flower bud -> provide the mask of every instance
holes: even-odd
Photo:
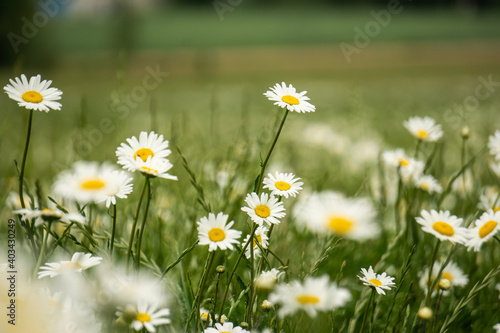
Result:
[[[439,288],[443,290],[448,290],[452,285],[451,281],[449,279],[445,278],[441,278],[438,283]]]
[[[461,135],[463,139],[468,139],[470,136],[470,128],[468,126],[464,126],[461,130],[460,135]]]
[[[261,308],[265,311],[269,311],[272,308],[273,304],[267,300],[264,300],[261,304]]]
[[[220,265],[216,267],[216,269],[217,273],[221,274],[225,272],[225,267],[222,265]]]
[[[424,307],[420,309],[419,310],[417,314],[420,319],[429,321],[433,316],[433,313],[431,309],[428,307]]]

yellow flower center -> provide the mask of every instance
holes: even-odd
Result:
[[[401,160],[400,158],[399,164],[400,162],[400,166],[406,167],[407,166],[410,164],[406,159],[402,158]]]
[[[153,152],[151,149],[147,148],[141,148],[135,152],[134,159],[138,159],[136,158],[139,157],[145,162],[146,162],[149,156],[154,156]]]
[[[480,238],[484,238],[485,237],[493,231],[498,224],[497,222],[492,220],[487,222],[480,228],[479,233]]]
[[[75,271],[81,268],[83,266],[76,262],[67,262],[62,264],[61,265],[58,271],[60,272],[64,272]]]
[[[496,212],[500,211],[500,206],[496,206],[493,208],[494,212]]]
[[[25,101],[31,103],[38,103],[42,102],[43,98],[43,97],[39,92],[35,91],[25,91],[27,92],[23,93],[22,98]]]
[[[374,285],[374,286],[378,287],[382,285],[382,282],[376,279],[371,279],[368,281]]]
[[[305,305],[311,304],[315,304],[319,302],[319,298],[315,296],[307,295],[302,295],[297,297],[297,301],[302,304]]]
[[[209,313],[202,313],[201,315],[201,319],[204,321],[208,320],[210,317]]]
[[[257,240],[259,244],[262,244],[262,236],[260,235],[256,235]],[[258,247],[257,244],[256,240],[254,239],[253,243],[254,247]]]
[[[453,280],[453,276],[449,273],[447,272],[443,272],[442,274],[442,278],[445,278],[451,281]]]
[[[347,219],[340,217],[331,217],[328,224],[328,227],[335,232],[339,234],[344,234],[348,232],[352,227],[353,226],[353,222]]]
[[[430,187],[430,184],[426,183],[421,183],[420,186],[421,189],[425,191],[429,191]]]
[[[427,131],[423,130],[419,130],[417,133],[417,137],[420,139],[424,139],[430,134]]]
[[[138,313],[136,316],[136,320],[137,320],[143,323],[151,321],[151,316],[149,314],[145,313]]]
[[[433,229],[439,233],[446,236],[453,236],[454,234],[454,230],[452,226],[447,223],[443,222],[437,222],[433,224]]]
[[[286,191],[290,189],[291,187],[291,185],[286,182],[280,181],[279,181],[275,183],[275,187],[279,190],[282,191]]]
[[[97,190],[103,188],[105,185],[106,184],[102,181],[98,179],[92,179],[82,182],[81,185],[82,189],[89,190]]]
[[[226,237],[224,230],[219,228],[212,228],[208,233],[209,239],[214,242],[218,242],[224,240]]]
[[[260,205],[256,206],[254,210],[255,210],[256,215],[257,215],[262,218],[266,218],[270,216],[271,212],[269,207],[265,205]]]
[[[290,95],[286,95],[281,98],[283,102],[284,102],[291,105],[297,105],[301,102],[295,97]]]
[[[154,173],[158,174],[159,173],[158,170],[154,169],[144,166],[142,166],[141,169],[147,171],[145,172]]]

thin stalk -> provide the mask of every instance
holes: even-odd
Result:
[[[198,330],[199,321],[200,317],[200,311],[201,299],[208,275],[208,273],[213,262],[215,255],[215,251],[212,251],[208,254],[204,269],[201,276],[197,294],[194,301],[196,307],[192,311],[188,320],[186,324],[186,330],[192,317],[196,312],[195,319],[195,330]]]
[[[36,279],[39,268],[40,267],[45,254],[45,250],[47,246],[48,239],[49,233],[50,235],[50,230],[52,223],[52,221],[49,221],[48,223],[46,232],[43,238],[43,239],[40,251],[36,265],[34,271],[34,276],[32,276]]]
[[[440,240],[438,238],[431,257],[429,272],[428,275],[427,286],[428,284],[428,291],[425,304],[428,306],[431,298],[432,292],[431,288],[432,288],[434,284],[431,280],[432,276],[432,272],[435,260],[436,260],[437,255],[440,244]]]
[[[360,331],[358,332],[364,332],[364,330],[363,330],[365,326],[367,317],[368,317],[368,313],[371,305],[374,299],[374,296],[375,290],[376,289],[372,288],[372,292],[371,292],[369,301],[368,301],[366,310],[364,315],[363,320]]]
[[[214,299],[214,303],[212,313],[215,316],[216,309],[218,296],[219,285],[222,273],[218,271],[217,272],[217,279],[216,283]],[[208,317],[207,320],[205,327],[206,329],[206,325],[208,325],[210,317]]]
[[[146,177],[147,191],[147,198],[145,210],[143,217],[143,220],[141,226],[140,232],[138,238],[137,259],[136,263],[136,267],[138,270],[140,266],[141,256],[141,250],[142,240],[148,213],[149,208],[151,199],[151,190],[150,177]]]
[[[132,246],[134,238],[135,232],[136,227],[138,219],[141,206],[146,188],[148,180],[146,176],[145,177],[145,181],[141,193],[138,204],[134,221],[131,232],[128,249],[127,258],[127,268],[128,270],[131,255],[132,251]]]
[[[248,240],[243,247],[231,272],[228,279],[223,297],[219,314],[219,318],[222,318],[222,314],[223,312],[224,306],[232,279],[234,276],[236,270],[245,252],[247,247],[253,239],[256,230],[258,225],[254,223],[250,236]]]
[[[113,211],[112,230],[110,247],[110,257],[111,257],[113,253],[115,236],[116,226],[116,221],[117,211],[116,204],[114,204],[113,207]]]
[[[440,288],[438,299],[435,310],[434,323],[432,332],[437,332],[438,317],[439,313],[439,308],[443,292]]]
[[[414,158],[418,158],[418,154],[419,154],[422,143],[422,140],[421,139],[417,139],[417,142],[414,155]]]
[[[32,108],[29,112],[28,128],[27,133],[25,146],[23,156],[20,173],[19,178],[19,196],[22,209],[26,208],[24,200],[23,191],[24,179],[24,175],[29,144],[31,135],[32,122],[33,114],[33,110]]]

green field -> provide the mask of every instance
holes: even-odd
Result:
[[[302,279],[318,263],[318,276],[324,274],[350,290],[353,300],[335,313],[322,313],[314,320],[300,312],[280,322],[285,332],[355,332],[359,330],[369,294],[356,277],[361,269],[376,264],[403,285],[390,320],[386,311],[393,303],[394,289],[378,299],[371,327],[374,332],[382,332],[387,322],[391,331],[418,332],[424,324],[416,315],[425,298],[418,286],[419,274],[429,265],[435,237],[418,230],[417,241],[406,234],[393,249],[387,250],[397,234],[395,210],[411,224],[422,209],[436,209],[441,197],[408,191],[400,194],[399,201],[385,201],[374,195],[373,179],[379,174],[379,154],[399,147],[414,155],[416,141],[401,124],[411,116],[432,116],[442,127],[445,135],[438,144],[424,143],[416,156],[432,162],[427,170],[445,187],[462,165],[483,149],[500,124],[500,22],[498,12],[479,13],[445,10],[424,11],[405,8],[348,63],[338,45],[342,42],[353,43],[355,26],[362,27],[373,19],[369,10],[330,7],[258,9],[244,2],[220,20],[214,9],[168,9],[158,13],[136,15],[125,24],[117,18],[61,18],[49,23],[29,45],[29,49],[12,68],[0,68],[1,82],[24,73],[28,76],[40,74],[63,92],[61,111],[35,112],[25,178],[30,193],[46,202],[56,176],[79,160],[116,161],[115,150],[125,139],[145,131],[156,131],[170,141],[172,170],[179,182],[154,179],[142,267],[154,274],[160,273],[197,239],[196,221],[207,214],[200,200],[210,205],[214,213],[224,211],[244,235],[249,233],[248,217],[241,209],[245,195],[250,192],[283,113],[262,95],[277,82],[292,83],[299,91],[306,90],[317,112],[304,114],[290,113],[268,167],[294,173],[304,181],[305,192],[335,190],[349,197],[370,197],[377,209],[376,220],[382,232],[380,239],[362,242],[345,239],[321,262],[327,244],[340,237],[318,236],[297,226],[291,213],[297,200],[292,198],[287,217],[275,230],[270,247],[285,263],[289,261],[286,280]],[[469,301],[452,323],[448,332],[489,332],[500,319],[495,277],[470,301],[468,296],[475,283],[500,264],[497,240],[491,239],[478,254],[458,246],[453,259],[469,277],[469,283],[442,299],[438,327],[450,318],[462,300]],[[20,163],[25,142],[28,113],[4,94],[0,101],[3,116],[0,122],[2,162],[0,170],[1,201],[18,188],[15,160]],[[167,274],[173,325],[158,332],[182,332],[208,255],[205,247],[197,247]],[[472,171],[473,187],[465,197],[451,191],[441,207],[471,223],[479,214],[477,203],[486,186],[498,186],[498,179],[487,165],[492,159],[485,150],[466,169]],[[114,263],[123,263],[143,177],[136,173],[132,196],[119,202],[119,226]],[[74,235],[92,252],[107,259],[111,217],[103,205],[92,205],[94,245],[77,230]],[[243,260],[237,271],[240,278],[233,280],[232,303],[250,280],[250,260]],[[23,228],[17,227],[18,259],[33,269]],[[216,264],[231,269],[239,252],[218,252],[210,274],[213,278]],[[274,309],[266,314],[258,309],[254,328],[275,327]],[[66,237],[54,253],[60,256],[84,250],[71,239]],[[245,319],[246,293],[229,319],[238,325]],[[408,274],[402,282],[399,275],[407,260],[413,241],[417,246]],[[144,83],[156,68],[165,73],[151,90]],[[478,92],[490,92],[464,114],[461,110]],[[226,171],[230,176],[229,184],[222,189],[216,178]],[[4,204],[0,214],[3,221],[15,217],[11,209]],[[440,256],[443,260],[453,247],[442,241]],[[459,134],[464,125],[470,127],[470,138],[464,142]],[[114,309],[107,309],[100,320],[114,321]],[[215,279],[207,287],[207,297],[214,297]],[[175,147],[179,147],[190,168],[186,167]],[[357,318],[357,325],[348,329],[350,319]],[[334,139],[326,142],[325,133],[334,133]],[[39,242],[43,233],[41,226],[36,235]],[[281,264],[270,256],[274,268]],[[269,294],[258,294],[259,303]],[[485,80],[494,82],[484,88]],[[205,308],[214,304],[205,300]]]

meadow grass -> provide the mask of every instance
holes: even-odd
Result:
[[[484,47],[486,63],[470,48],[462,51],[462,63],[449,63],[447,55],[464,44],[450,42],[407,45],[410,51],[425,48],[436,52],[430,64],[419,66],[404,58],[381,69],[380,62],[363,60],[347,71],[339,61],[329,62],[330,49],[313,49],[330,69],[321,72],[316,63],[290,74],[299,62],[291,57],[276,69],[263,69],[250,73],[244,67],[235,72],[230,49],[207,53],[219,60],[216,72],[198,60],[196,51],[184,69],[175,69],[176,64],[186,62],[184,50],[168,53],[168,61],[161,62],[159,54],[148,53],[122,61],[108,55],[91,55],[89,62],[70,56],[43,74],[63,91],[63,111],[35,112],[25,177],[27,193],[45,207],[50,200],[54,178],[78,159],[116,162],[115,149],[127,138],[146,130],[161,133],[170,141],[172,169],[168,172],[180,178],[177,182],[151,179],[152,192],[144,196],[141,209],[137,209],[143,181],[141,174],[135,174],[133,194],[117,203],[117,226],[113,257],[109,253],[113,212],[98,204],[81,210],[92,223],[74,229],[59,229],[50,236],[40,228],[34,230],[38,247],[46,238],[49,245],[40,263],[50,262],[78,251],[91,252],[117,265],[126,263],[133,220],[145,223],[141,255],[132,247],[134,265],[162,281],[168,293],[172,324],[158,327],[158,332],[198,331],[197,304],[210,310],[213,319],[220,312],[236,325],[251,320],[254,329],[280,328],[285,332],[358,332],[363,325],[366,332],[488,332],[499,321],[498,292],[499,257],[497,240],[492,239],[477,252],[468,252],[464,246],[442,242],[438,249],[435,237],[423,232],[415,220],[421,209],[447,209],[471,225],[482,211],[476,208],[485,187],[498,185],[498,178],[487,166],[492,159],[485,148],[488,139],[500,126],[497,115],[500,99],[496,90],[464,119],[446,117],[445,112],[475,93],[479,76],[497,75],[500,64],[494,57],[498,43],[474,42]],[[281,77],[307,92],[317,111],[306,115],[290,112],[264,174],[271,171],[293,172],[304,181],[304,193],[286,202],[287,216],[273,229],[269,254],[262,259],[262,267],[285,270],[284,282],[325,275],[352,294],[352,299],[344,306],[311,318],[301,311],[283,319],[276,316],[276,308],[264,311],[260,306],[270,293],[255,290],[251,282],[258,265],[241,254],[240,265],[234,267],[245,243],[238,245],[234,251],[215,251],[210,257],[206,246],[197,245],[197,221],[211,213],[225,212],[244,236],[251,233],[254,224],[242,210],[246,194],[259,187],[255,183],[284,112],[261,95]],[[376,207],[376,223],[381,232],[378,238],[362,242],[331,235],[318,235],[298,225],[292,209],[304,194],[328,190],[338,191],[352,198],[369,197]],[[387,172],[381,165],[380,152],[400,147],[427,162],[426,173],[433,174],[449,195],[428,195],[405,184],[393,198],[388,193],[393,184],[376,178]],[[6,190],[2,199],[18,187],[14,159],[20,165],[28,115],[5,96],[0,101],[3,110],[1,151],[6,162],[0,166],[1,186]],[[453,287],[449,295],[427,297],[418,283],[437,248],[436,260],[452,259],[470,279],[464,287]],[[145,65],[157,65],[171,74],[124,116],[111,106],[143,81]],[[418,144],[401,123],[414,115],[432,117],[443,126],[444,136],[439,142]],[[359,281],[360,270],[369,266],[395,277],[396,287],[380,297]],[[22,228],[17,223],[18,261],[23,262],[30,277],[35,264]],[[105,332],[132,330],[116,323],[115,309],[107,308],[97,314]],[[465,194],[452,190],[450,180],[459,179],[472,170],[472,186]],[[416,315],[424,304],[440,315],[427,323]],[[286,48],[272,47],[266,51],[273,54],[303,52],[308,46]],[[365,51],[372,55],[402,44],[380,43]],[[144,35],[151,39],[161,20],[152,19],[145,27]],[[16,216],[5,206],[1,213],[3,221]],[[470,138],[465,139],[459,134],[466,124],[470,129]],[[114,125],[103,130],[100,121],[106,118]],[[18,288],[27,290],[34,281],[20,283]],[[144,49],[160,42],[144,39]],[[263,49],[247,53],[248,62]],[[87,275],[90,281],[98,277],[90,268]],[[320,14],[317,24],[328,22]],[[67,44],[68,52],[80,46]],[[0,77],[8,78],[10,74],[5,69]],[[255,309],[247,306],[254,297]],[[174,40],[172,46],[184,46]],[[243,25],[245,18],[236,21]]]

